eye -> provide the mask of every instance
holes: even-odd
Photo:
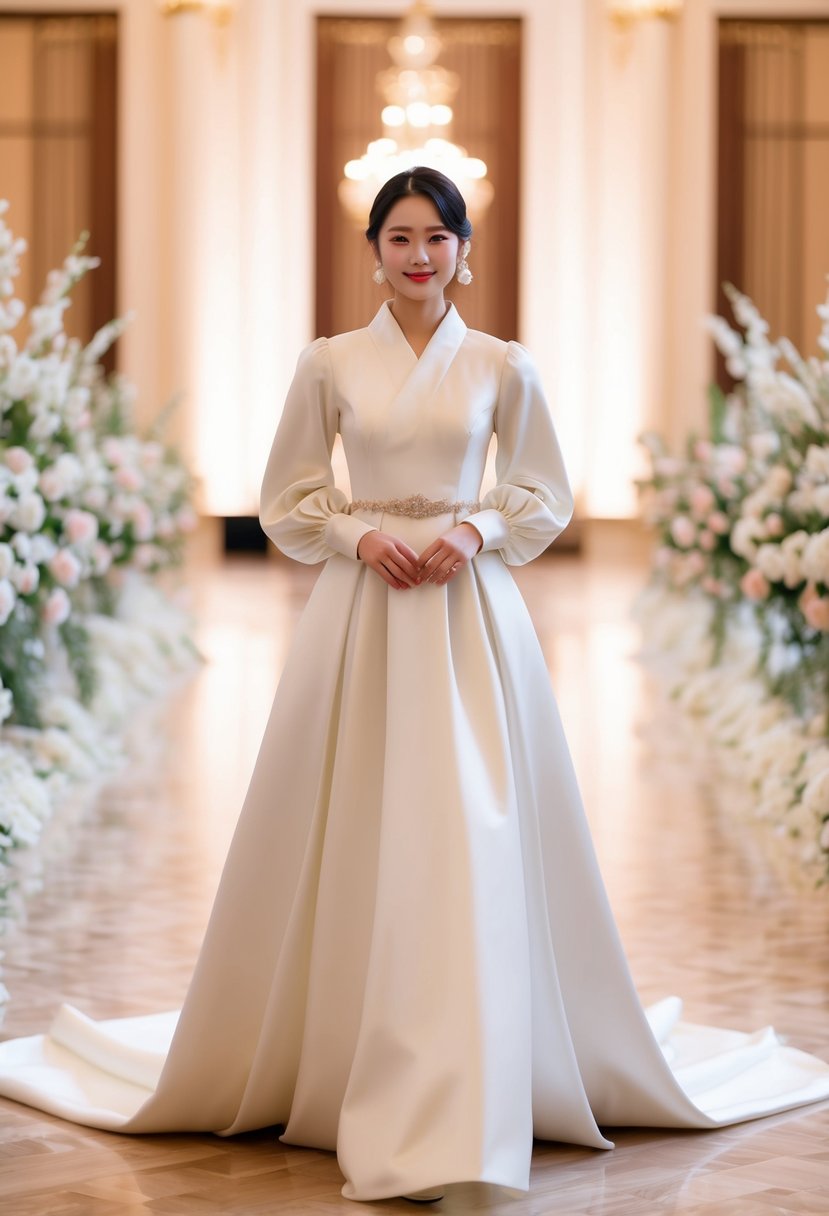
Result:
[[[406,239],[404,235],[398,234],[391,237],[391,243],[405,243]]]
[[[431,240],[440,242],[444,242],[448,239],[446,235],[441,233],[437,233],[432,236]]]

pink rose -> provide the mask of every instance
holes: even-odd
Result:
[[[721,597],[725,589],[723,583],[712,576],[708,575],[702,579],[700,585],[706,593],[715,597]]]
[[[71,587],[76,585],[79,579],[82,567],[80,562],[73,552],[65,548],[57,551],[48,564],[49,571],[57,581],[65,586]]]
[[[671,522],[670,529],[671,537],[678,546],[682,548],[689,548],[694,544],[696,537],[696,528],[692,521],[686,516],[680,514]]]
[[[95,544],[92,551],[93,570],[96,575],[104,574],[108,570],[111,565],[112,559],[112,554],[109,547],[102,541],[98,540]]]
[[[730,522],[727,516],[721,511],[713,511],[706,521],[708,529],[718,535],[724,535],[728,533],[730,529]]]
[[[704,550],[710,552],[716,547],[717,540],[715,534],[706,529],[700,531],[698,539],[699,546]]]
[[[690,496],[690,502],[693,513],[698,517],[702,517],[706,515],[711,511],[715,504],[715,496],[707,485],[701,484],[694,487]]]
[[[114,436],[108,436],[103,440],[102,447],[103,453],[107,461],[112,465],[117,467],[124,463],[126,456],[123,442],[118,438]]]
[[[154,518],[151,510],[145,501],[138,501],[131,509],[129,513],[133,523],[134,534],[137,541],[148,541],[154,537]]]
[[[747,458],[745,450],[735,445],[721,445],[718,450],[721,470],[731,475],[738,475],[746,470]]]
[[[707,462],[711,459],[712,451],[712,445],[710,441],[706,440],[697,440],[693,448],[693,453],[696,460],[702,462]]]
[[[813,584],[808,583],[800,597],[798,603],[808,624],[813,628],[822,631],[829,632],[829,597],[821,597]]]
[[[64,518],[64,531],[71,544],[86,544],[96,539],[98,532],[98,522],[95,516],[87,511],[72,507],[66,514]]]
[[[66,592],[62,587],[54,588],[43,605],[42,616],[45,623],[53,625],[60,625],[69,617],[71,610],[70,600]]]
[[[130,466],[126,465],[121,465],[117,470],[115,477],[116,484],[121,488],[131,492],[139,490],[143,483],[143,479],[139,472]]]
[[[7,466],[14,474],[18,475],[23,473],[32,467],[33,459],[30,453],[24,448],[19,446],[9,448],[6,452],[4,458]]]
[[[770,592],[770,584],[761,571],[756,568],[750,568],[743,576],[740,581],[740,589],[747,598],[755,601],[759,601],[767,598]]]
[[[781,516],[777,512],[772,512],[765,516],[764,520],[764,524],[767,535],[771,537],[778,537],[782,535],[784,531],[784,522]]]

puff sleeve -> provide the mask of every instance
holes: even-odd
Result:
[[[497,484],[482,498],[480,510],[464,518],[478,530],[483,540],[481,552],[498,548],[507,564],[520,566],[538,556],[565,528],[573,513],[573,498],[552,420],[535,365],[527,350],[517,342],[509,342],[503,366],[494,423],[497,436],[496,471]]]
[[[302,351],[273,442],[263,478],[260,494],[259,520],[263,530],[281,551],[293,559],[310,564],[322,561],[337,553],[356,559],[359,540],[372,526],[348,513],[348,501],[344,493],[335,487],[330,455],[338,428],[338,413],[334,398],[327,338],[320,338]]]

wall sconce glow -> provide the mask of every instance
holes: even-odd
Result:
[[[159,0],[159,6],[163,16],[173,16],[189,12],[203,13],[209,16],[219,25],[227,24],[233,16],[236,5],[236,0]]]
[[[607,6],[610,17],[620,26],[627,27],[638,21],[653,19],[674,19],[681,13],[683,6],[683,0],[608,0]]]

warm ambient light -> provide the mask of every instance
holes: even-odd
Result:
[[[655,18],[670,19],[679,15],[683,6],[683,0],[608,0],[608,13],[614,21],[623,26],[628,26],[638,21]]]
[[[201,12],[207,14],[218,24],[226,24],[233,15],[236,5],[236,0],[159,0],[159,6],[163,15],[172,16],[189,12]]]

